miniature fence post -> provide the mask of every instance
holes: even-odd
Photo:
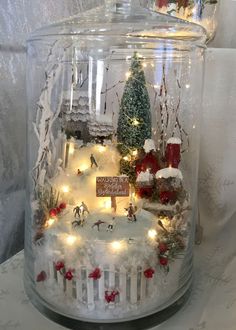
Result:
[[[127,285],[126,270],[124,266],[121,266],[119,272],[119,279],[120,295],[119,293],[120,302],[124,303],[125,301],[126,303],[127,292],[126,294],[127,289]]]
[[[130,298],[131,304],[133,304],[137,303],[137,297],[138,299],[137,294],[137,269],[136,267],[132,267],[131,269],[130,284]]]

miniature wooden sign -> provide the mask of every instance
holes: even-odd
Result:
[[[96,180],[96,196],[99,197],[128,197],[129,195],[129,181],[128,177],[124,176],[116,176],[110,177],[107,176],[103,177],[97,177]]]

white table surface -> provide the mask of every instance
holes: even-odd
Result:
[[[154,329],[161,330],[236,330],[236,246],[235,242],[236,224],[236,216],[233,216],[217,233],[205,228],[205,238],[201,246],[196,246],[195,253],[195,280],[192,294],[188,302],[180,311],[167,321]],[[42,330],[67,329],[49,320],[37,311],[31,304],[24,292],[23,281],[23,265],[24,261],[23,252],[20,252],[0,266],[0,330]]]

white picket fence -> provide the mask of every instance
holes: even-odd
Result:
[[[143,302],[148,296],[150,297],[153,290],[153,279],[147,279],[144,275],[144,267],[140,266],[132,267],[128,269],[123,266],[118,268],[112,265],[108,267],[104,265],[100,265],[99,268],[101,271],[101,277],[96,280],[89,278],[89,274],[94,270],[82,266],[74,271],[72,280],[65,279],[63,272],[56,271],[55,267],[55,263],[51,261],[48,265],[48,280],[55,282],[60,287],[63,294],[80,303],[87,307],[89,310],[93,310],[98,301],[99,305],[107,303],[105,299],[105,291],[117,290],[119,293],[116,297],[115,302],[109,302],[109,308],[114,307],[116,303],[121,305],[128,304],[132,305]],[[40,285],[45,285],[41,283],[37,283]]]

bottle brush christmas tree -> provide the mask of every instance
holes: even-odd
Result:
[[[137,155],[138,151],[143,147],[145,140],[151,138],[151,116],[150,101],[147,89],[145,75],[142,66],[141,60],[136,51],[133,56],[130,71],[130,75],[126,83],[121,101],[118,122],[117,135],[118,149],[123,157],[120,164],[120,170],[121,174],[126,174],[130,177],[130,182],[134,182],[135,178],[135,170],[132,162],[134,159],[133,155]]]

